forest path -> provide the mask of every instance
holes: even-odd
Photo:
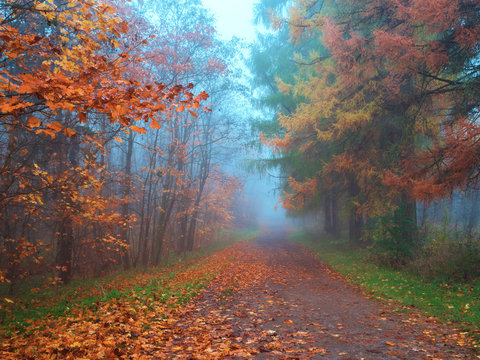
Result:
[[[417,315],[401,315],[392,313],[388,306],[367,298],[357,290],[344,283],[342,279],[301,247],[285,240],[285,234],[271,233],[247,245],[242,254],[235,259],[236,264],[223,275],[199,297],[186,307],[181,320],[175,324],[176,330],[164,354],[168,358],[210,359],[214,358],[303,359],[473,359],[478,357],[466,349],[456,345],[454,332],[432,319]]]

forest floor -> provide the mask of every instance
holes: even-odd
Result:
[[[237,243],[208,257],[192,269],[178,275],[177,283],[196,276],[202,277],[214,267],[215,275],[206,288],[187,305],[171,306],[174,302],[159,303],[155,294],[149,294],[149,303],[139,298],[127,300],[115,299],[92,311],[81,311],[66,318],[37,324],[36,330],[5,339],[0,345],[0,358],[6,358],[167,359],[366,359],[475,359],[480,357],[468,349],[468,343],[459,331],[441,324],[434,319],[417,314],[397,314],[390,305],[370,299],[359,290],[347,285],[342,277],[313,257],[304,247],[288,242],[285,234],[271,233],[254,241]]]
[[[261,237],[247,248],[239,260],[245,263],[245,271],[237,270],[238,279],[243,285],[238,288],[224,289],[223,296],[218,297],[218,288],[212,287],[190,305],[183,320],[177,324],[181,329],[175,343],[191,349],[194,358],[203,358],[235,356],[262,359],[444,359],[469,359],[480,358],[465,347],[465,339],[458,331],[438,323],[434,319],[415,314],[397,314],[387,305],[370,299],[359,291],[346,284],[341,277],[319,261],[303,248],[283,240],[280,234]],[[207,326],[212,331],[199,342],[195,329]]]

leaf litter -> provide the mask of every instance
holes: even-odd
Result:
[[[0,358],[5,359],[251,359],[472,359],[477,357],[467,346],[467,341],[458,331],[439,324],[434,319],[415,314],[409,316],[396,314],[384,304],[369,299],[357,290],[346,285],[337,274],[315,259],[302,247],[279,240],[279,236],[269,235],[255,242],[238,243],[209,256],[194,266],[174,273],[168,280],[170,288],[179,290],[166,299],[161,294],[136,292],[126,298],[115,298],[100,304],[94,309],[77,308],[66,317],[54,319],[46,318],[34,322],[28,331],[1,337]]]

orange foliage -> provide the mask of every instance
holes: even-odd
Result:
[[[372,212],[383,211],[385,205],[399,199],[399,191],[409,191],[413,197],[423,199],[443,196],[456,187],[473,185],[479,177],[476,170],[478,162],[477,149],[478,134],[475,119],[464,121],[458,119],[455,108],[468,87],[462,69],[453,74],[448,69],[457,50],[472,56],[477,53],[480,36],[480,25],[476,23],[480,9],[478,3],[470,0],[442,1],[424,0],[409,1],[387,0],[351,1],[335,4],[324,4],[326,17],[321,11],[312,11],[308,3],[299,5],[291,12],[290,23],[294,40],[298,41],[304,36],[318,35],[329,54],[322,57],[315,53],[307,61],[313,65],[299,68],[300,74],[293,85],[279,83],[278,88],[306,100],[297,107],[294,115],[280,116],[280,123],[285,130],[285,137],[267,143],[276,149],[290,150],[293,146],[308,158],[318,151],[320,171],[316,174],[319,183],[331,183],[333,177],[340,174],[346,183],[355,182],[362,192],[362,208]],[[304,181],[291,179],[289,183],[293,193],[285,195],[285,207],[300,208],[305,200],[296,201],[298,194],[308,193],[299,184],[310,190],[311,179]],[[432,146],[416,149],[417,143],[432,142]],[[475,99],[468,99],[470,106],[477,104]],[[468,76],[475,76],[474,65]],[[343,7],[349,8],[347,17]],[[324,154],[319,149],[329,149]]]
[[[385,178],[385,182],[390,186],[402,189],[407,188],[418,200],[430,201],[438,197],[449,196],[454,188],[466,189],[470,186],[475,186],[479,173],[476,167],[472,168],[472,164],[480,164],[480,125],[463,120],[447,126],[444,130],[442,141],[436,143],[428,150],[419,152],[417,156],[406,159],[403,163],[404,174],[396,175],[390,172]]]
[[[302,208],[308,200],[313,198],[316,195],[318,187],[318,179],[314,178],[308,178],[304,181],[300,182],[296,181],[293,177],[290,177],[288,183],[293,193],[284,193],[282,200],[282,206],[287,209],[292,210],[297,210]]]
[[[77,265],[82,266],[82,258],[94,262],[115,262],[128,245],[119,236],[118,229],[130,226],[132,217],[126,218],[118,213],[123,200],[105,194],[106,183],[113,183],[118,175],[106,170],[105,160],[100,161],[97,157],[100,152],[102,159],[107,156],[106,146],[113,137],[122,141],[120,137],[106,134],[116,126],[126,132],[147,133],[142,123],[150,122],[152,128],[159,129],[167,119],[159,114],[187,109],[192,114],[208,96],[205,92],[193,94],[193,84],[166,86],[152,70],[148,70],[139,50],[154,39],[139,39],[138,21],[129,24],[122,16],[127,16],[127,9],[96,0],[64,1],[59,5],[52,1],[27,3],[24,11],[19,11],[17,2],[6,2],[4,18],[0,18],[0,51],[5,57],[0,76],[0,121],[2,128],[0,215],[7,221],[12,221],[16,224],[2,235],[2,253],[9,259],[8,265],[0,270],[0,281],[13,281],[25,275],[17,267],[31,257],[46,268],[54,269],[55,265],[46,262],[44,258],[54,247],[55,238],[42,239],[40,235],[25,242],[16,233],[45,233],[35,227],[51,226],[59,240],[68,233],[76,233]]]

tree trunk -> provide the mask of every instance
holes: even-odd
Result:
[[[324,229],[327,234],[334,236],[338,236],[339,234],[338,208],[338,203],[335,189],[331,189],[331,193],[325,195],[324,204],[324,220],[325,222]]]
[[[73,235],[73,226],[72,221],[70,217],[64,218],[59,230],[58,242],[57,259],[58,276],[63,284],[67,284],[70,283],[72,276],[72,256],[74,236]]]
[[[182,252],[186,252],[187,250],[187,236],[188,222],[189,218],[187,214],[185,213],[184,213],[181,218],[180,225],[179,246],[179,250]],[[185,212],[189,208],[185,206],[184,210]]]
[[[358,211],[358,206],[354,204],[354,201],[360,193],[360,189],[356,183],[352,180],[351,180],[348,187],[349,193],[352,203],[350,207],[349,218],[349,239],[351,243],[358,243],[361,237],[362,225],[363,221]]]
[[[411,197],[405,190],[401,194],[401,200],[402,204],[405,208],[404,214],[400,216],[405,216],[407,221],[402,221],[398,223],[404,223],[408,224],[402,229],[402,236],[404,240],[410,244],[416,244],[418,236],[417,225],[417,207],[416,200]]]
[[[133,133],[134,132],[130,131],[127,147],[126,159],[125,166],[125,179],[123,193],[123,197],[122,216],[125,220],[129,217],[130,213],[130,207],[129,205],[130,201],[131,189],[132,185],[131,178],[131,165],[133,150]],[[123,265],[125,269],[129,269],[130,267],[129,234],[127,226],[123,226],[120,235],[123,242],[125,246],[122,257]]]
[[[176,196],[174,195],[169,196],[168,192],[164,190],[162,197],[160,214],[153,244],[152,243],[153,253],[153,264],[158,265],[163,252],[166,232],[167,228],[173,209],[173,207],[176,201]],[[170,181],[167,181],[167,189],[174,191],[174,189],[170,189]]]
[[[196,229],[197,217],[197,211],[193,211],[195,212],[192,215],[192,217],[188,231],[187,238],[187,251],[192,251],[194,247],[195,233]]]
[[[71,218],[71,214],[66,213],[61,220],[58,238],[57,260],[58,276],[63,284],[68,284],[71,280],[73,273],[72,267],[73,265],[73,249],[74,241],[73,222]],[[65,162],[69,162],[71,168],[76,168],[78,165],[79,147],[79,143],[77,139],[64,137],[64,143],[65,153],[69,155],[65,157]],[[69,192],[63,194],[66,205],[72,202]],[[66,164],[60,164],[60,173],[67,170]]]
[[[338,201],[336,192],[334,191],[332,194],[331,201],[331,205],[332,231],[332,235],[336,237],[339,236],[340,230],[339,226],[338,211]]]
[[[471,236],[476,226],[477,221],[478,217],[478,213],[479,203],[478,205],[479,196],[480,192],[477,190],[471,190],[471,191],[468,197],[470,201],[469,212],[467,219],[466,225],[464,231],[467,236]]]
[[[332,232],[333,226],[332,221],[331,200],[331,196],[330,194],[326,194],[324,198],[324,229],[327,234],[331,234]]]

